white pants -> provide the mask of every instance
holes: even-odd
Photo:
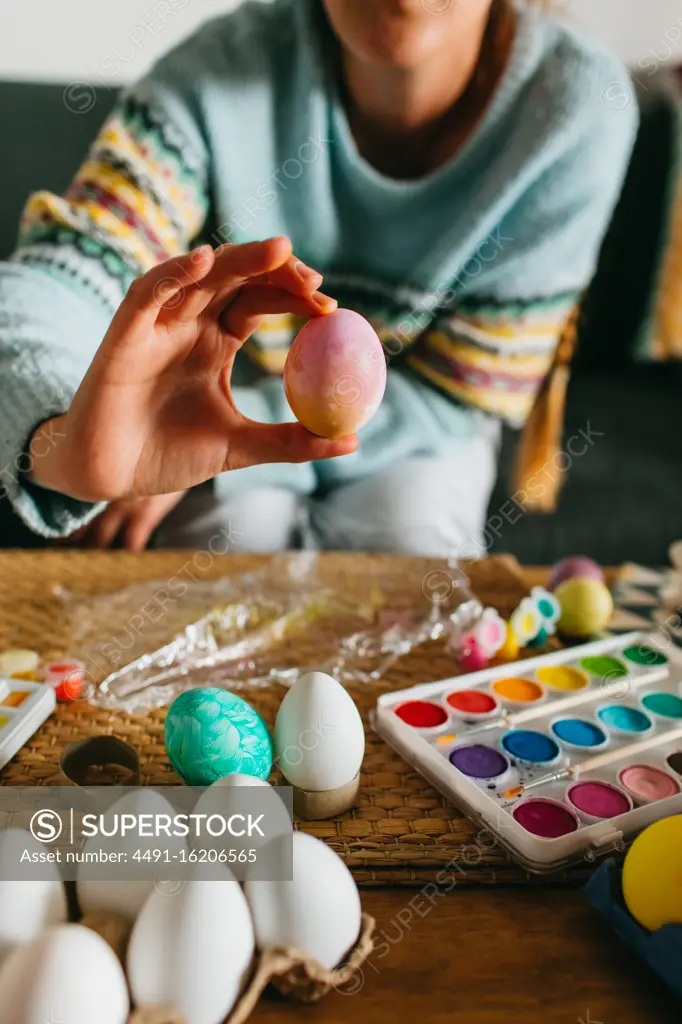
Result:
[[[393,552],[439,557],[470,556],[482,547],[483,528],[490,494],[495,480],[498,434],[494,432],[464,439],[451,438],[451,451],[446,455],[412,456],[369,476],[330,488],[323,496],[305,497],[283,487],[257,486],[249,490],[240,489],[233,497],[218,498],[210,484],[193,490],[168,517],[157,536],[157,546],[166,547],[269,552],[297,548]]]

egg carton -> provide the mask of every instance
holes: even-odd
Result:
[[[615,860],[609,859],[603,863],[591,878],[584,890],[589,901],[600,913],[618,936],[623,941],[655,971],[676,995],[682,1001],[682,978],[679,967],[682,962],[682,924],[665,925],[654,933],[649,932],[635,921],[628,911],[623,898],[622,889],[621,871]]]
[[[352,989],[354,979],[361,971],[361,967],[372,951],[376,920],[363,912],[360,936],[344,963],[332,970],[325,967],[314,958],[292,947],[266,949],[261,952],[241,995],[224,1024],[242,1024],[249,1018],[265,988],[270,984],[286,997],[305,1004],[317,1002],[333,990]],[[93,915],[84,917],[81,923],[104,938],[123,964],[132,924],[125,919],[114,915]],[[146,1007],[132,1012],[128,1024],[187,1024],[186,1019],[172,1008],[158,1007]]]

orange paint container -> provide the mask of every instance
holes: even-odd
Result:
[[[495,697],[502,701],[505,706],[526,706],[539,702],[545,698],[546,692],[541,684],[525,677],[509,677],[496,680],[491,684],[491,690]]]

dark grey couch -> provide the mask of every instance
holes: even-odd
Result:
[[[641,318],[645,284],[642,280],[643,253],[653,255],[659,241],[662,188],[661,169],[665,167],[670,133],[664,109],[654,103],[646,114],[618,217],[604,248],[599,272],[584,310],[579,353],[570,387],[565,438],[588,431],[591,441],[583,455],[573,459],[557,515],[521,515],[508,506],[510,465],[516,438],[510,433],[505,437],[498,484],[490,506],[491,550],[511,551],[526,563],[549,563],[571,552],[587,553],[607,564],[636,559],[649,564],[665,562],[668,543],[682,536],[682,373],[679,367],[633,367],[627,356],[634,329]],[[6,257],[13,247],[20,210],[29,192],[39,188],[63,190],[115,99],[115,92],[102,89],[65,97],[63,86],[0,84],[0,138],[5,146],[0,171],[0,258]],[[4,510],[2,544],[35,543]],[[572,450],[578,452],[586,444],[572,443]]]

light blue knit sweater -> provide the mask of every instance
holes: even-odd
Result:
[[[317,0],[278,0],[270,5],[251,3],[209,24],[161,61],[148,77],[124,97],[65,198],[39,194],[28,204],[17,253],[0,270],[0,470],[4,491],[26,524],[48,537],[66,534],[84,523],[97,509],[28,484],[25,453],[31,432],[45,419],[65,411],[130,281],[155,263],[203,239],[239,241],[288,233],[299,257],[325,274],[325,291],[373,319],[390,359],[387,401],[357,454],[324,465],[264,467],[225,475],[216,485],[229,491],[263,481],[305,492],[374,472],[408,454],[446,451],[450,436],[475,432],[481,417],[492,415],[520,426],[548,369],[565,320],[593,274],[599,247],[618,195],[636,130],[636,109],[613,110],[608,98],[628,74],[611,54],[576,30],[535,9],[522,8],[513,52],[503,79],[475,133],[451,161],[419,182],[390,180],[369,166],[356,149],[334,79],[331,37]],[[238,371],[237,405],[263,421],[289,417],[279,376],[294,325],[279,319],[253,339]]]

